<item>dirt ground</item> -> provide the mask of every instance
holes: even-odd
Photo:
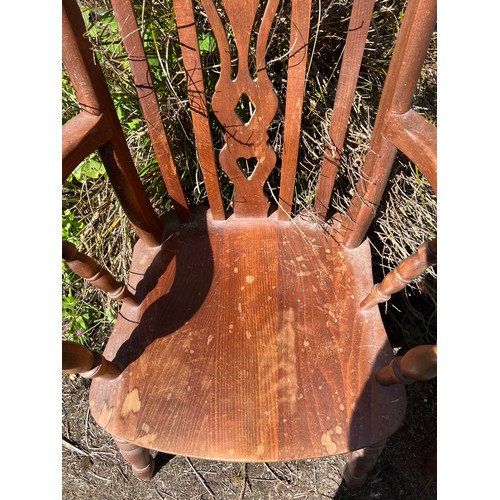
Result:
[[[405,420],[399,431],[390,438],[377,464],[370,474],[364,487],[356,491],[348,490],[340,479],[346,459],[345,454],[329,458],[283,463],[247,464],[205,461],[178,456],[171,457],[161,453],[156,454],[156,469],[152,480],[144,483],[133,476],[129,466],[122,458],[109,435],[98,427],[90,413],[88,403],[89,381],[79,377],[74,380],[65,375],[62,382],[62,498],[66,500],[81,499],[111,500],[142,499],[326,499],[406,499],[437,499],[437,481],[435,476],[424,475],[422,468],[425,459],[436,447],[436,397],[437,381],[419,382],[407,387],[408,407]]]

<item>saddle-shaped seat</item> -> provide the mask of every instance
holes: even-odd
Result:
[[[141,304],[137,307],[124,305],[104,354],[123,370],[117,380],[93,380],[90,397],[91,413],[105,430],[140,446],[193,457],[241,461],[278,461],[327,456],[346,452],[386,438],[398,428],[404,416],[406,401],[404,387],[396,385],[381,391],[373,375],[394,357],[377,307],[362,313],[358,304],[373,289],[369,241],[354,250],[343,249],[315,223],[297,218],[292,222],[280,222],[274,217],[252,221],[230,218],[224,223],[213,221],[207,211],[200,211],[189,225],[165,220],[165,242],[160,248],[149,248],[140,242],[135,246],[129,284]]]

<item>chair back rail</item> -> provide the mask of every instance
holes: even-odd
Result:
[[[216,6],[212,0],[203,0],[201,3],[216,38],[220,59],[221,73],[211,103],[215,115],[225,130],[225,144],[219,155],[219,164],[235,186],[233,209],[236,217],[267,217],[270,203],[262,188],[276,163],[276,153],[268,144],[267,130],[277,110],[278,102],[266,70],[266,52],[267,42],[279,1],[269,0],[263,12],[255,44],[257,74],[254,78],[249,67],[249,53],[259,2],[255,0],[243,3],[232,0],[221,1]],[[278,217],[284,221],[291,216],[298,157],[308,52],[311,6],[311,1],[294,1],[292,3],[286,100]],[[174,7],[180,44],[187,78],[187,85],[200,166],[205,183],[213,218],[218,219],[225,218],[218,181],[217,164],[213,146],[193,4],[192,0],[174,0]],[[336,160],[327,152],[323,168],[326,173],[319,189],[321,205],[326,205],[331,195],[333,180],[328,188],[326,178],[332,178],[331,165],[336,163],[344,140],[373,7],[373,0],[355,0],[353,11],[331,128],[332,141],[336,144]],[[151,91],[151,79],[130,1],[113,0],[112,4],[132,69],[147,122],[152,125],[157,119],[157,98]],[[226,29],[218,9],[223,11],[231,26],[238,54],[237,75],[233,76],[230,46]],[[243,94],[249,97],[254,109],[252,117],[246,124],[234,110]],[[246,175],[239,166],[239,160],[255,158],[257,165],[251,175]],[[159,140],[166,142],[163,132]],[[146,99],[154,104],[145,106]]]
[[[343,148],[360,69],[369,30],[375,0],[355,0],[353,5],[339,78],[333,109],[329,133],[329,141],[326,145],[317,187],[314,208],[316,213],[324,220],[326,219]]]
[[[63,173],[69,175],[75,166],[75,157],[82,160],[82,154],[88,151],[87,145],[83,146],[83,141],[77,139],[79,133],[86,136],[93,136],[95,140],[92,147],[103,141],[98,149],[115,192],[126,214],[139,237],[151,246],[159,245],[162,238],[162,225],[151,204],[141,183],[116,114],[113,102],[100,67],[95,61],[90,42],[85,36],[86,30],[77,2],[73,0],[62,0],[62,49],[63,61],[77,96],[83,116],[104,116],[103,120],[97,120],[102,124],[106,123],[107,133],[91,134],[92,125],[85,125],[86,120],[82,118],[63,129],[63,152],[73,152],[66,159],[68,163],[63,166]]]
[[[276,152],[269,146],[267,130],[276,113],[278,104],[275,92],[267,74],[265,56],[268,39],[279,1],[268,0],[260,20],[260,28],[254,41],[252,35],[259,6],[258,0],[241,3],[234,0],[202,0],[201,4],[215,36],[220,59],[220,76],[211,100],[213,112],[225,130],[224,145],[218,156],[220,166],[234,185],[233,211],[236,217],[266,217],[269,212],[269,201],[262,188],[276,164]],[[382,99],[371,145],[352,204],[340,230],[343,243],[350,248],[358,246],[364,237],[384,190],[397,147],[423,165],[422,170],[435,188],[432,173],[435,169],[435,128],[408,112],[435,23],[431,12],[436,6],[434,0],[410,0]],[[330,127],[330,141],[325,150],[316,193],[315,209],[322,219],[326,219],[345,137],[375,0],[354,0]],[[173,4],[184,65],[199,162],[205,184],[213,218],[219,220],[226,218],[218,178],[218,167],[213,145],[193,0],[174,0]],[[308,49],[311,1],[292,0],[288,70],[278,218],[283,221],[291,217],[298,158]],[[175,168],[159,113],[158,103],[138,27],[130,1],[113,0],[112,4],[130,62],[141,104],[166,183],[179,215],[187,220],[187,205]],[[244,94],[253,105],[253,115],[245,124],[235,109]],[[229,21],[237,51],[237,70],[234,76],[229,39],[223,19]],[[257,75],[253,78],[249,63],[250,43],[255,43]],[[238,162],[254,158],[257,165],[251,174],[244,173]]]
[[[151,72],[149,67],[142,40],[132,6],[129,2],[115,0],[111,2],[120,32],[123,44],[128,55],[131,70],[138,95],[140,105],[143,112],[161,173],[175,210],[180,221],[187,222],[191,220],[191,216],[186,197],[179,179],[161,117],[160,110]]]
[[[266,70],[265,53],[269,34],[279,1],[269,0],[262,16],[256,43],[257,76],[253,79],[249,66],[249,51],[259,2],[255,0],[242,4],[233,0],[222,1],[216,6],[212,0],[202,0],[201,4],[215,35],[220,56],[221,72],[211,103],[213,111],[225,130],[225,143],[219,155],[219,164],[235,186],[233,209],[236,217],[267,217],[270,203],[262,189],[276,162],[276,152],[269,146],[267,130],[277,110],[277,99]],[[415,161],[436,191],[436,128],[409,108],[435,25],[436,0],[409,0],[382,97],[368,154],[350,206],[340,225],[340,241],[350,249],[361,243],[372,220],[385,188],[397,148]],[[316,193],[315,211],[326,220],[344,141],[374,4],[374,0],[354,0],[330,127],[330,145],[325,150]],[[218,221],[225,218],[205,91],[193,0],[174,0],[174,8],[185,70],[199,161],[213,218]],[[190,220],[189,208],[174,163],[160,115],[159,107],[136,19],[130,1],[113,0],[112,4],[132,70],[140,101],[166,186],[181,222]],[[281,220],[291,217],[299,146],[309,32],[311,2],[292,0],[290,44],[278,216]],[[106,119],[91,120],[76,117],[65,126],[74,140],[65,142],[66,174],[88,151],[106,137]],[[71,66],[76,68],[77,94],[83,109],[97,116],[112,103],[101,97],[103,78],[90,73],[79,43]],[[129,158],[109,176],[115,178],[118,196],[139,206],[130,211],[135,214],[149,210],[143,206],[145,195],[129,194],[136,189],[135,183],[120,184],[119,179]],[[238,54],[237,73],[234,78],[227,34],[219,10],[223,10],[231,26]],[[244,94],[251,102],[255,111],[246,124],[234,110]],[[258,164],[250,175],[244,173],[238,162],[254,158]],[[108,156],[115,164],[118,155],[130,156],[128,150],[116,154],[116,143]],[[153,227],[156,234],[160,231],[154,217],[145,224]]]
[[[340,225],[339,231],[342,242],[347,248],[356,248],[363,240],[379,205],[387,183],[397,148],[387,137],[388,124],[391,131],[394,127],[393,121],[395,115],[403,115],[409,111],[436,23],[437,0],[409,0],[389,68],[374,126],[369,152],[364,163],[352,202]],[[427,155],[417,155],[416,159],[425,160],[429,155],[435,159],[435,138],[434,125],[424,127],[420,126],[417,134],[411,133],[411,126],[406,133],[399,133],[395,142],[401,147],[406,143],[411,144],[416,142],[418,146],[408,146],[408,150],[413,152],[420,147],[427,151]],[[435,185],[435,164],[422,167]]]

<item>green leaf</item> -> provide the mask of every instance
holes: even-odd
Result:
[[[215,51],[217,46],[214,37],[211,33],[208,33],[200,38],[199,39],[199,47],[200,51],[202,54],[211,53]]]
[[[141,122],[139,118],[135,118],[128,122],[128,127],[132,130],[134,130],[138,128]]]
[[[155,57],[148,57],[148,62],[151,70],[153,70],[156,68],[160,68],[160,64],[157,58]]]
[[[100,162],[92,158],[88,158],[83,162],[74,170],[73,174],[76,179],[81,183],[84,177],[88,177],[94,179],[96,179],[102,175],[107,174],[104,165]]]
[[[62,214],[62,238],[67,241],[71,242],[76,245],[78,244],[78,239],[77,237],[79,233],[84,227],[84,223],[75,218],[73,213],[68,209]]]

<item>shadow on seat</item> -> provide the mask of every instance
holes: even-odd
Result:
[[[369,240],[365,236],[379,204],[398,148],[417,162],[436,191],[436,128],[409,107],[435,23],[435,1],[410,0],[383,93],[369,151],[348,213],[331,217],[329,206],[373,8],[373,1],[354,0],[330,130],[331,147],[325,153],[312,213],[292,213],[308,47],[311,1],[292,1],[285,126],[278,205],[271,205],[262,188],[276,164],[276,153],[270,145],[267,129],[277,110],[276,97],[266,71],[266,47],[278,2],[270,0],[263,11],[256,44],[256,76],[252,78],[247,55],[259,2],[222,1],[239,52],[237,78],[231,77],[231,62],[224,26],[212,1],[201,2],[214,32],[221,60],[221,75],[211,102],[215,115],[226,132],[217,165],[211,139],[194,12],[191,2],[174,1],[200,164],[211,207],[189,207],[170,153],[132,5],[126,0],[112,2],[149,131],[174,210],[158,217],[149,203],[128,150],[103,74],[94,60],[76,0],[63,0],[63,58],[83,111],[63,126],[63,182],[83,158],[98,148],[111,181],[139,239],[134,249],[128,282],[125,286],[72,244],[63,244],[63,259],[72,270],[123,303],[117,322],[102,355],[68,343],[63,344],[63,370],[93,379],[90,392],[90,409],[98,424],[111,434],[138,478],[150,479],[155,466],[148,450],[207,459],[248,462],[300,460],[350,452],[345,478],[349,487],[361,487],[387,439],[402,423],[406,408],[405,383],[435,375],[435,357],[426,350],[395,361],[377,305],[417,277],[436,260],[436,240],[427,243],[374,286]],[[231,212],[224,211],[218,179],[219,166],[235,187]],[[253,112],[244,124],[235,109],[243,94],[253,104]],[[242,171],[241,160],[251,161],[254,171]]]
[[[143,447],[200,458],[240,461],[282,461],[325,456],[345,452],[388,437],[401,425],[405,409],[404,389],[397,385],[381,392],[371,374],[394,358],[377,308],[361,313],[358,305],[373,287],[368,240],[356,250],[344,250],[317,225],[300,218],[285,224],[272,217],[253,221],[233,219],[216,223],[202,210],[188,226],[173,222],[162,247],[152,250],[139,243],[135,248],[132,269],[134,279],[141,279],[136,287],[146,292],[138,308],[124,306],[103,355],[124,370],[114,381],[94,380],[89,401],[94,417],[105,430]]]

